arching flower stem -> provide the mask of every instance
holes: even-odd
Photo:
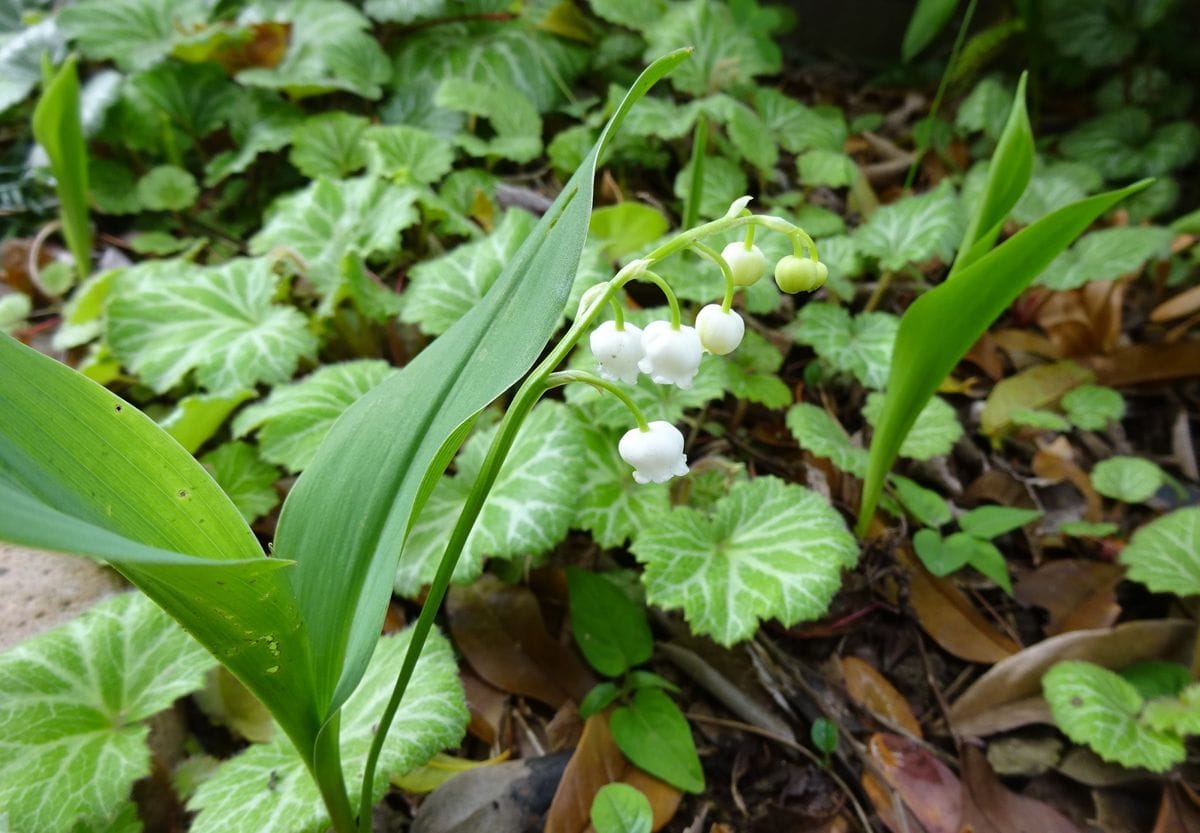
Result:
[[[611,393],[619,399],[627,408],[633,416],[638,428],[644,432],[649,430],[648,423],[640,409],[622,388],[589,372],[576,370],[552,372],[546,379],[546,389],[562,386],[574,382],[587,384],[597,389]]]
[[[736,288],[732,269],[721,254],[704,243],[697,241],[692,248],[696,251],[716,264],[721,270],[725,283],[725,293],[721,309],[725,312],[729,312],[732,306],[734,294]],[[747,227],[752,230],[754,225]]]

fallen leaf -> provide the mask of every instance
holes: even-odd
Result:
[[[1081,359],[1096,375],[1098,383],[1113,387],[1122,387],[1145,383],[1169,381],[1200,376],[1200,341],[1184,341],[1170,344],[1140,344],[1125,346],[1106,356],[1094,356]]]
[[[410,833],[475,833],[484,829],[490,833],[525,833],[539,828],[554,786],[562,776],[568,757],[564,752],[556,755],[513,761],[463,772],[442,784],[422,802],[413,820]]]
[[[1051,359],[1058,359],[1062,358],[1056,345],[1045,336],[1027,329],[1008,328],[995,331],[991,335],[993,342],[999,347],[1009,354],[1010,358],[1018,367],[1028,362],[1022,361],[1025,355],[1034,355]]]
[[[479,761],[461,758],[442,753],[436,755],[424,765],[401,776],[392,777],[391,784],[408,792],[421,794],[431,792],[458,774],[485,766],[494,766],[507,761],[511,754],[508,749],[500,754],[489,759]]]
[[[1000,632],[983,617],[965,595],[949,581],[935,577],[922,567],[908,550],[897,550],[898,558],[909,572],[909,601],[922,628],[944,649],[958,657],[980,663],[995,663],[1021,650],[1021,646]]]
[[[867,662],[857,657],[850,656],[838,659],[838,664],[847,693],[855,703],[893,726],[901,728],[913,736],[923,737],[921,727],[907,701],[885,676]]]
[[[920,833],[917,821],[902,803],[893,800],[893,792],[878,778],[868,771],[862,775],[861,782],[863,790],[874,808],[881,822],[894,833]],[[903,813],[903,820],[898,816]]]
[[[1057,772],[1071,780],[1089,787],[1100,788],[1127,785],[1141,781],[1158,780],[1162,777],[1147,770],[1127,768],[1103,760],[1088,748],[1076,746],[1068,750],[1055,768]]]
[[[1026,487],[1021,481],[1010,473],[998,468],[990,468],[975,479],[963,490],[962,501],[969,505],[991,503],[1018,508],[1037,508]]]
[[[485,682],[464,666],[460,671],[460,678],[463,684],[470,716],[468,730],[471,734],[490,746],[496,743],[508,709],[509,695]]]
[[[1150,314],[1150,320],[1159,323],[1189,316],[1200,312],[1200,285],[1196,285],[1182,292],[1155,307]]]
[[[1021,604],[1045,609],[1049,615],[1045,630],[1047,635],[1056,635],[1067,631],[1103,628],[1113,625],[1121,609],[1115,599],[1115,589],[1123,575],[1123,568],[1113,564],[1083,559],[1062,559],[1049,562],[1019,577],[1014,586],[1014,596]]]
[[[963,359],[976,365],[990,378],[995,382],[1004,376],[1004,364],[1000,354],[1000,344],[986,331],[966,353]]]
[[[607,712],[594,715],[586,721],[581,739],[570,759],[550,805],[543,833],[580,833],[591,830],[590,811],[593,799],[602,786],[615,782],[624,782],[642,791],[650,801],[653,814],[652,830],[659,830],[674,816],[683,795],[680,791],[630,764],[617,747],[609,728]]]
[[[1041,697],[1041,678],[1048,669],[1062,660],[1086,660],[1116,671],[1140,660],[1159,659],[1190,661],[1189,647],[1195,624],[1181,618],[1130,622],[1113,628],[1070,632],[1044,640],[998,662],[970,686],[950,707],[949,717],[956,734],[983,736],[1033,722],[1050,722],[1049,711]]]
[[[884,780],[898,795],[927,833],[959,833],[962,814],[962,785],[952,771],[923,746],[900,736],[888,734],[874,734],[868,742],[868,750]]]
[[[553,639],[545,629],[536,598],[527,588],[507,585],[488,574],[469,586],[453,586],[448,594],[446,607],[451,633],[457,646],[473,669],[487,682],[506,691],[531,697],[556,709],[569,699],[578,704],[596,682],[576,654]]]
[[[981,428],[984,433],[995,440],[1013,427],[1011,417],[1014,412],[1023,409],[1042,409],[1053,405],[1066,393],[1078,386],[1094,381],[1094,375],[1091,371],[1071,361],[1063,361],[1055,363],[1033,366],[996,384],[988,398],[980,415]]]
[[[1067,438],[1060,436],[1050,443],[1041,446],[1035,454],[1031,464],[1033,472],[1039,477],[1055,483],[1065,481],[1071,482],[1083,495],[1087,506],[1085,518],[1090,521],[1098,521],[1102,518],[1103,505],[1102,498],[1092,485],[1090,478],[1074,461],[1074,450]]]
[[[1037,322],[1064,357],[1106,354],[1114,349],[1121,334],[1123,302],[1129,279],[1115,281],[1091,281],[1076,290],[1049,293],[1037,313]]]
[[[1082,833],[1078,827],[1047,804],[1015,793],[1006,788],[993,771],[982,751],[967,744],[960,753],[963,794],[962,824],[974,833]]]
[[[1157,819],[1152,833],[1200,833],[1200,798],[1185,785],[1168,784],[1164,789]]]

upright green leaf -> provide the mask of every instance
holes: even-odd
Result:
[[[1019,81],[1008,118],[992,158],[982,200],[972,215],[959,248],[954,266],[955,270],[968,266],[992,248],[1008,216],[1024,193],[1032,175],[1035,152],[1032,133],[1025,104],[1027,73],[1023,73]]]
[[[95,606],[80,618],[0,654],[0,805],[13,829],[31,833],[58,833],[71,829],[76,822],[88,824],[107,820],[126,798],[133,782],[150,774],[147,718],[170,706],[175,699],[203,687],[204,673],[215,664],[213,658],[140,592],[122,593]]]
[[[885,478],[904,439],[924,405],[960,359],[1001,312],[1007,308],[1042,269],[1099,215],[1149,183],[1144,181],[1122,189],[1095,196],[1055,211],[956,273],[955,277],[921,296],[903,316],[892,357],[892,367],[905,369],[891,378],[886,402],[873,437],[870,462],[858,520],[858,532],[864,532],[877,502]]]
[[[0,399],[6,402],[4,426],[0,434],[0,540],[108,560],[176,619],[264,702],[306,756],[317,731],[306,633],[283,569],[288,562],[264,556],[258,542],[234,506],[198,462],[147,417],[113,394],[70,369],[6,336],[0,336]]]
[[[942,30],[949,21],[959,4],[959,0],[919,0],[907,25],[904,35],[901,50],[902,59],[906,63],[910,61],[928,45]]]
[[[586,237],[597,155],[632,103],[688,55],[679,51],[655,63],[639,78],[592,152],[489,290],[485,297],[392,379],[374,389],[342,416],[287,498],[279,522],[275,553],[299,562],[290,574],[305,621],[311,624],[319,709],[328,716],[351,693],[364,671],[385,614],[404,539],[419,509],[427,469],[443,470],[472,417],[518,379],[534,363],[561,316]]]
[[[614,740],[626,757],[640,768],[682,790],[694,793],[703,792],[705,785],[703,772],[687,720],[669,696],[659,689],[646,687],[637,691],[630,705],[618,708],[611,715],[610,724]]]
[[[76,68],[76,59],[72,55],[52,77],[48,62],[43,67],[46,87],[34,111],[32,125],[34,137],[44,148],[50,160],[60,205],[60,214],[65,235],[80,279],[90,274],[92,239],[87,206],[88,180],[87,156],[81,124],[79,83]]]

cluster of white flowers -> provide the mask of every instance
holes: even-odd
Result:
[[[725,304],[708,304],[699,311],[694,327],[663,320],[651,322],[644,330],[633,325],[606,320],[590,334],[590,347],[597,361],[599,376],[610,382],[636,383],[640,373],[648,374],[656,384],[673,384],[686,391],[691,388],[704,352],[724,356],[736,349],[744,338],[745,324],[738,312],[726,308],[733,294],[728,296]],[[688,472],[682,433],[670,423],[659,420],[625,432],[617,447],[622,458],[634,468],[633,477],[637,483],[664,482]],[[777,263],[774,278],[783,292],[813,291],[824,283],[828,270],[820,261],[788,255]],[[759,248],[746,242],[731,242],[721,253],[735,287],[747,287],[756,283],[766,272],[766,259]]]

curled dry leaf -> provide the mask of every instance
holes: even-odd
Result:
[[[1122,306],[1129,280],[1112,281],[1091,281],[1076,290],[1050,293],[1038,311],[1037,322],[1056,346],[1061,357],[1084,356],[1110,353],[1115,347],[1122,331]]]
[[[1196,285],[1182,292],[1155,307],[1150,315],[1150,320],[1157,323],[1178,319],[1200,313],[1200,285]]]
[[[1188,662],[1190,658],[1188,651],[1195,624],[1181,618],[1130,622],[1113,628],[1071,632],[1047,639],[998,662],[964,692],[951,706],[949,716],[956,734],[984,736],[1031,723],[1051,723],[1049,711],[1041,695],[1041,677],[1055,664],[1064,660],[1085,660],[1116,670],[1141,660],[1162,659]]]
[[[909,573],[909,601],[923,630],[949,653],[972,662],[995,663],[1021,650],[1021,646],[990,624],[963,593],[947,580],[934,577],[907,550],[897,550],[897,556]]]
[[[1092,485],[1089,477],[1074,461],[1074,451],[1067,438],[1060,436],[1050,443],[1039,448],[1032,461],[1032,469],[1037,476],[1053,482],[1069,481],[1083,494],[1087,507],[1085,518],[1090,521],[1099,521],[1102,515],[1103,504],[1100,496]]]
[[[608,716],[607,712],[594,715],[586,721],[581,739],[566,767],[547,814],[544,833],[581,833],[592,830],[590,823],[590,810],[594,797],[601,787],[614,782],[624,782],[641,791],[650,801],[653,817],[652,830],[658,831],[674,816],[682,796],[680,791],[629,763],[618,748],[609,729]]]
[[[960,833],[960,820],[962,816],[962,786],[952,771],[923,746],[918,743],[896,735],[876,734],[869,739],[868,750],[879,774],[896,793],[927,833]],[[868,794],[875,802],[875,796],[868,790]],[[885,799],[884,807],[891,803]]]
[[[545,629],[536,598],[527,588],[507,585],[486,574],[471,586],[452,586],[447,599],[447,614],[454,641],[473,669],[487,682],[506,691],[531,697],[557,709],[569,700],[579,703],[596,682],[578,656],[553,639]]]
[[[1185,785],[1169,784],[1164,790],[1157,819],[1152,833],[1200,833],[1200,797]]]
[[[1061,559],[1046,563],[1018,579],[1014,587],[1014,598],[1023,605],[1035,606],[1046,610],[1049,616],[1045,629],[1046,634],[1051,636],[1070,631],[1106,628],[1114,623],[1121,610],[1115,599],[1115,589],[1124,572],[1118,565],[1083,559]]]
[[[961,766],[963,797],[962,827],[976,833],[1082,833],[1076,825],[1046,803],[1014,793],[1006,788],[993,771],[983,752],[973,746],[964,746],[961,755]]]
[[[1182,341],[1176,343],[1136,344],[1123,347],[1106,356],[1091,356],[1084,361],[1096,375],[1098,383],[1112,387],[1123,387],[1152,382],[1163,382],[1200,376],[1200,341]]]
[[[897,727],[918,738],[923,737],[921,727],[907,701],[885,676],[864,660],[851,656],[838,659],[838,664],[847,693],[854,702],[892,726]]]

